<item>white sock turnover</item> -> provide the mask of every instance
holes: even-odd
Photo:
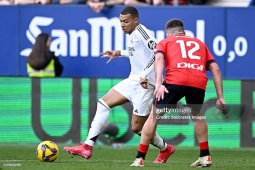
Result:
[[[86,141],[83,143],[86,143],[88,145],[93,146],[97,137],[102,131],[102,130],[106,124],[109,116],[110,110],[109,106],[100,98],[97,104],[97,110],[93,120],[91,124],[91,125]]]

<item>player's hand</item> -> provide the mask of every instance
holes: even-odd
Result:
[[[226,107],[226,104],[223,98],[222,99],[218,99],[216,103],[217,111],[218,116],[220,113],[223,113],[227,119],[228,117],[228,111]]]
[[[144,89],[148,89],[148,79],[144,79],[140,77],[140,84]]]
[[[101,53],[102,57],[101,55],[101,58],[107,58],[108,56],[109,59],[106,63],[108,64],[111,60],[120,56],[120,51],[118,50],[111,51],[107,50],[107,51]]]
[[[164,95],[165,93],[169,93],[169,92],[165,86],[161,84],[158,85],[156,84],[155,92],[154,93],[156,96],[157,101],[161,100],[159,99],[164,99]]]

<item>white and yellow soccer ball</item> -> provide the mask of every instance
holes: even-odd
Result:
[[[52,162],[56,160],[59,154],[59,149],[57,145],[57,144],[52,141],[47,140],[42,142],[37,146],[36,153],[38,159],[43,162]]]

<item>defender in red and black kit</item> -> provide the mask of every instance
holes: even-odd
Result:
[[[178,101],[185,97],[186,103],[190,110],[190,116],[194,123],[194,126],[200,148],[200,154],[198,160],[191,164],[192,167],[207,167],[211,166],[212,162],[209,150],[208,141],[208,132],[206,118],[202,119],[196,119],[203,116],[200,112],[204,99],[206,87],[208,79],[205,72],[208,70],[212,73],[217,95],[217,101],[216,105],[227,117],[227,112],[223,95],[222,81],[221,72],[214,58],[211,54],[206,45],[198,39],[194,37],[186,36],[184,29],[183,22],[178,19],[172,19],[166,23],[165,28],[167,37],[158,43],[156,49],[155,64],[156,82],[154,107],[142,130],[142,136],[138,150],[138,154],[143,160],[147,152],[149,144],[156,130],[157,124],[159,119],[158,115],[162,114],[162,110],[168,111],[172,108],[176,107]],[[164,69],[166,70],[165,79],[163,83],[162,76]]]

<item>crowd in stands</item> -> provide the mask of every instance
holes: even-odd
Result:
[[[61,4],[65,5],[72,4],[81,4],[88,5],[92,10],[96,12],[100,12],[104,7],[118,5],[126,5],[143,6],[147,6],[152,5],[156,6],[161,5],[201,5],[206,4],[211,5],[216,4],[216,6],[219,4],[230,3],[230,4],[236,0],[224,0],[224,2],[221,0],[0,0],[0,5],[20,5],[39,4],[43,4],[41,5],[50,4]],[[244,0],[247,1],[247,6],[254,6],[255,4],[255,0]],[[232,5],[235,6],[239,6],[237,5]],[[244,4],[240,5],[241,6]]]
[[[217,4],[215,5],[222,3],[222,4],[227,3],[235,3],[240,1],[234,0],[183,0],[0,0],[0,5],[20,5],[39,4],[43,5],[54,4],[60,4],[64,5],[73,4],[82,4],[87,5],[94,11],[98,13],[99,12],[105,7],[107,7],[117,5],[122,5],[143,6],[148,6],[155,5],[153,6],[166,5],[170,5],[174,6],[178,5],[201,5],[205,4],[210,5]],[[248,4],[245,6],[254,6],[255,4],[255,0],[243,0],[242,3]],[[239,6],[237,5],[232,5],[235,6]]]
[[[100,12],[103,8],[107,6],[122,5],[144,6],[155,5],[155,6],[162,5],[187,5],[191,4],[198,5],[203,4],[208,0],[0,0],[0,5],[21,5],[38,4],[43,4],[41,5],[49,4],[82,4],[87,5],[96,12]]]
[[[210,6],[214,6],[229,7],[249,7],[251,2],[255,0],[207,0],[207,1],[206,5]]]
[[[249,4],[249,6],[255,6],[255,0],[251,0]]]

